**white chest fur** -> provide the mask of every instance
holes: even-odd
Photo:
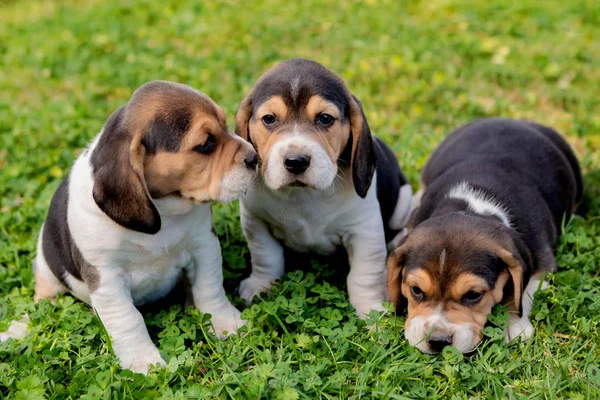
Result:
[[[347,279],[350,302],[354,305],[359,316],[364,316],[372,309],[381,309],[385,296],[385,260],[386,254],[383,224],[376,192],[375,176],[371,188],[364,199],[355,194],[354,188],[340,187],[320,191],[303,188],[271,191],[258,183],[241,200],[241,220],[244,233],[247,238],[252,260],[252,274],[240,284],[240,294],[249,304],[255,295],[269,289],[272,281],[282,276],[285,269],[285,259],[283,245],[299,252],[309,252],[328,255],[343,247],[348,253],[350,272]]]
[[[72,170],[69,191],[68,222],[72,237],[85,259],[97,269],[102,285],[109,284],[108,280],[120,279],[125,281],[130,291],[133,302],[137,305],[150,302],[166,295],[175,285],[181,276],[183,269],[193,266],[192,252],[195,244],[211,233],[212,222],[210,205],[194,205],[186,200],[171,198],[154,201],[161,216],[161,230],[153,235],[128,230],[115,223],[98,208],[92,197],[93,182],[89,165],[82,156],[77,162]],[[88,286],[81,284],[71,285],[74,294],[84,300],[89,300]]]
[[[275,192],[257,183],[242,199],[242,213],[250,213],[252,217],[260,220],[268,226],[272,235],[290,249],[300,252],[312,252],[324,255],[331,255],[344,244],[345,236],[372,214],[376,218],[380,218],[379,206],[376,197],[375,190],[371,190],[365,199],[361,199],[352,191],[336,189],[322,191],[305,188],[289,188]]]

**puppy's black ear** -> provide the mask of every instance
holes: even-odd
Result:
[[[236,115],[236,122],[235,133],[247,141],[252,143],[249,131],[249,122],[252,116],[253,108],[252,102],[253,92],[251,92],[243,99],[238,108]]]
[[[408,251],[408,247],[405,243],[406,237],[400,242],[400,246],[390,254],[387,260],[387,285],[389,300],[395,307],[397,313],[406,307],[406,300],[402,294],[401,288],[403,276],[403,272],[406,261],[406,254]]]
[[[498,249],[496,253],[503,261],[507,266],[512,279],[514,290],[514,304],[520,318],[523,312],[522,305],[522,296],[525,288],[530,278],[532,270],[532,259],[531,254],[524,242],[515,233],[513,236],[511,233],[512,241],[507,247]]]
[[[145,148],[141,143],[141,135],[135,135],[129,130],[125,121],[126,105],[112,114],[104,126],[103,131],[91,155],[91,162],[94,180],[93,197],[100,209],[114,221],[124,227],[132,230],[150,234],[155,234],[160,230],[161,224],[160,216],[149,194],[144,175],[144,166]]]
[[[356,193],[362,198],[365,198],[370,187],[377,164],[377,158],[373,139],[365,116],[360,101],[352,95],[350,113],[352,149],[351,163],[353,182]]]

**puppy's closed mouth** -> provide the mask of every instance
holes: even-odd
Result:
[[[309,186],[305,183],[298,180],[296,180],[292,182],[287,186],[292,187],[305,187]]]

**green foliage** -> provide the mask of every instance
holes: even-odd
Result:
[[[0,343],[0,396],[21,399],[64,398],[108,399],[113,398],[275,398],[280,399],[321,398],[595,398],[599,397],[600,351],[600,113],[600,2],[589,0],[563,2],[443,1],[347,1],[334,4],[315,0],[254,2],[218,1],[37,1],[25,0],[0,3],[0,264],[0,332],[27,311],[31,318],[31,335],[23,340]],[[316,59],[340,74],[363,104],[372,130],[392,146],[415,187],[425,159],[448,131],[473,118],[496,115],[533,119],[555,127],[566,136],[580,157],[585,173],[587,215],[568,223],[558,245],[558,269],[546,291],[537,295],[532,317],[537,334],[527,343],[504,344],[500,333],[506,322],[506,310],[497,306],[484,333],[488,339],[470,357],[449,349],[439,356],[423,355],[403,339],[404,318],[373,312],[366,323],[356,318],[334,267],[315,264],[312,270],[289,272],[271,293],[243,311],[249,325],[224,342],[208,333],[209,317],[177,306],[146,314],[146,323],[168,365],[146,377],[119,369],[101,324],[88,307],[66,295],[53,304],[43,301],[34,305],[31,266],[37,235],[53,193],[82,148],[97,134],[106,118],[129,98],[133,90],[148,80],[165,79],[187,83],[207,93],[227,110],[230,124],[239,101],[263,72],[279,60],[298,56]],[[244,307],[234,290],[248,271],[248,252],[239,227],[237,206],[215,205],[215,221],[226,261],[226,286],[236,306]]]

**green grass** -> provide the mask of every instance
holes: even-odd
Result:
[[[32,335],[23,341],[0,343],[0,398],[202,398],[467,398],[596,398],[600,396],[600,45],[600,4],[597,0],[543,2],[537,1],[347,1],[336,4],[317,1],[215,2],[154,1],[48,1],[3,1],[0,10],[0,331],[26,310],[32,318]],[[585,175],[587,216],[571,221],[558,245],[559,270],[551,279],[550,289],[537,296],[532,316],[537,333],[530,342],[504,345],[497,328],[485,330],[490,339],[468,358],[450,351],[438,356],[423,355],[403,339],[404,317],[372,314],[373,330],[355,317],[334,266],[317,265],[310,271],[289,273],[269,296],[243,311],[249,321],[243,335],[220,342],[207,332],[207,316],[175,307],[146,315],[146,322],[169,367],[144,377],[119,369],[100,324],[86,305],[66,295],[55,304],[34,302],[31,266],[38,232],[53,193],[81,149],[96,135],[111,112],[126,102],[133,90],[148,80],[165,79],[187,83],[207,93],[227,110],[230,125],[237,105],[257,78],[277,61],[298,56],[316,59],[340,74],[363,104],[372,130],[393,147],[414,187],[427,156],[450,130],[474,118],[498,115],[537,120],[564,133],[579,155]],[[237,206],[216,205],[215,220],[226,262],[226,284],[237,307],[243,307],[233,290],[249,272],[248,251],[239,227]],[[498,327],[506,323],[501,307],[492,319]]]

